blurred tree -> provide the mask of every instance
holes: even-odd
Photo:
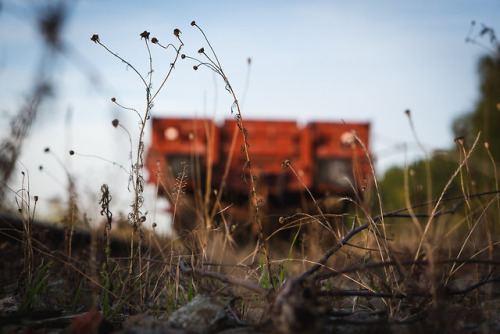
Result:
[[[500,132],[497,128],[500,124],[500,44],[493,29],[483,25],[478,35],[481,38],[489,37],[489,44],[482,44],[475,38],[468,36],[466,42],[477,44],[489,52],[478,60],[478,73],[480,80],[480,96],[473,110],[457,118],[453,124],[453,131],[458,139],[455,148],[434,153],[430,160],[433,198],[438,198],[449,180],[464,157],[464,150],[468,152],[478,133],[481,132],[480,142],[468,163],[456,178],[446,193],[446,197],[461,195],[465,192],[469,194],[496,189],[494,168],[487,150],[482,143],[487,142],[491,155],[496,162],[500,161]],[[404,183],[404,167],[393,167],[386,171],[380,182],[385,211],[389,211],[406,207]],[[425,190],[427,177],[424,160],[419,160],[408,166],[408,190],[410,198],[410,203],[415,204],[426,202]],[[474,21],[471,25],[474,29]]]
[[[406,207],[406,197],[404,183],[404,175],[405,171],[403,167],[395,166],[386,171],[380,183],[383,201],[386,212]],[[452,151],[440,151],[434,153],[430,160],[430,164],[432,185],[432,199],[438,198],[459,164],[459,155]],[[427,178],[425,160],[418,160],[408,166],[408,193],[411,204],[418,204],[427,202],[427,195],[426,190]],[[447,197],[461,194],[460,180],[457,177],[448,189],[446,193]],[[428,211],[425,207],[419,210],[424,213]]]
[[[480,37],[489,37],[489,42],[491,46],[481,44],[474,38],[468,37],[466,41],[472,43],[477,44],[489,51],[485,56],[481,57],[478,63],[478,73],[480,80],[480,96],[473,110],[456,119],[453,124],[453,131],[456,136],[464,138],[466,145],[470,145],[480,130],[482,134],[481,142],[488,142],[491,153],[496,161],[500,161],[500,132],[496,128],[500,123],[500,44],[496,38],[495,31],[491,28],[483,26],[479,34]],[[480,149],[481,156],[489,160],[486,150]]]

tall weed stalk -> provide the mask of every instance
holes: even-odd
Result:
[[[112,55],[120,60],[135,72],[144,85],[146,93],[146,103],[142,114],[135,109],[125,107],[118,103],[115,97],[111,98],[112,102],[122,108],[134,110],[138,114],[140,128],[137,149],[135,157],[132,163],[132,171],[130,175],[130,180],[133,186],[134,196],[133,202],[131,206],[132,210],[127,217],[132,226],[133,230],[131,241],[130,252],[129,278],[128,280],[129,286],[131,286],[134,269],[134,260],[137,256],[139,284],[141,287],[141,305],[144,298],[141,279],[142,275],[142,258],[141,254],[142,238],[142,224],[146,221],[146,216],[142,213],[141,209],[143,202],[144,183],[143,172],[144,162],[143,158],[144,152],[144,136],[147,122],[150,118],[155,99],[164,86],[171,74],[179,57],[182,48],[184,44],[180,38],[180,29],[175,29],[173,33],[180,44],[176,47],[172,44],[162,45],[155,36],[150,41],[150,33],[145,31],[140,34],[141,40],[143,39],[146,47],[149,59],[149,70],[147,76],[143,76],[132,64],[124,59],[104,45],[100,40],[99,36],[95,33],[91,38],[92,41],[101,46]],[[150,47],[150,43],[156,44],[166,51],[170,46],[175,52],[174,58],[167,73],[156,91],[152,90],[153,76],[153,60]],[[137,235],[139,240],[137,246],[134,245],[134,240]]]
[[[198,53],[207,59],[203,61],[193,57],[182,55],[182,58],[188,58],[197,62],[198,64],[192,67],[196,70],[201,66],[205,66],[221,77],[226,85],[225,88],[233,97],[233,103],[231,107],[231,114],[236,113],[235,117],[236,123],[242,134],[244,143],[241,149],[244,156],[245,162],[244,169],[248,171],[250,178],[250,197],[252,205],[254,208],[253,222],[258,225],[259,233],[259,240],[264,252],[267,270],[271,274],[270,257],[266,240],[264,239],[262,223],[260,212],[261,201],[258,198],[257,194],[256,177],[253,172],[250,157],[248,139],[248,132],[244,126],[243,117],[241,111],[240,104],[237,98],[234,90],[230,83],[228,78],[225,73],[215,51],[203,30],[197,25],[195,21],[191,21],[191,25],[195,27],[201,32],[211,51],[211,55],[207,54],[202,46],[198,51]]]

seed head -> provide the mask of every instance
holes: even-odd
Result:
[[[113,127],[117,128],[116,127],[120,124],[119,123],[118,119],[114,119],[112,122]]]
[[[144,38],[147,40],[149,40],[150,33],[146,31],[142,32],[140,35],[142,40],[143,37]]]
[[[191,26],[195,26],[196,24],[197,23],[193,20],[191,23]]]
[[[204,53],[204,48],[203,47],[199,49],[198,52],[199,53],[201,54]]]
[[[151,40],[151,42],[155,44],[158,43],[158,39],[155,37],[154,36]]]
[[[76,153],[72,150],[70,150],[69,153],[70,155],[74,155]]]
[[[153,228],[156,228],[157,227],[157,223],[155,221],[152,225]]]
[[[92,35],[91,40],[92,41],[96,43],[99,42],[99,36],[97,34],[93,34],[95,35]]]
[[[290,165],[290,160],[286,159],[283,159],[281,164],[281,168],[284,169],[288,168]]]
[[[186,57],[185,53],[184,55],[183,53],[181,56],[181,59],[185,59]]]
[[[44,150],[45,154],[46,153],[50,152],[50,148],[48,147],[47,146]]]
[[[488,142],[484,142],[484,145],[487,150],[489,147],[489,143]]]
[[[34,196],[34,201],[37,202],[39,198],[38,196]]]
[[[180,30],[176,28],[175,30],[174,28],[174,32],[173,32],[176,37],[180,37],[178,36],[182,33],[181,32]]]
[[[405,109],[405,113],[409,118],[410,116],[410,111],[408,108],[406,111]]]
[[[195,71],[198,70],[198,66],[194,65],[196,66],[193,66],[193,68]]]
[[[116,102],[116,98],[114,97],[112,98],[111,99],[112,102]]]

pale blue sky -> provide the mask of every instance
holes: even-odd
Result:
[[[147,29],[164,44],[176,41],[172,33],[174,27],[181,30],[185,54],[196,55],[196,50],[206,45],[201,34],[189,24],[193,19],[202,27],[210,40],[237,94],[242,98],[247,75],[247,58],[252,57],[249,85],[242,112],[245,118],[297,119],[301,123],[318,120],[372,121],[372,149],[376,157],[379,172],[394,164],[404,164],[405,156],[402,144],[408,144],[408,159],[412,160],[422,155],[416,146],[403,110],[411,109],[415,126],[421,140],[428,150],[451,147],[453,140],[450,124],[455,117],[472,109],[478,96],[477,58],[485,52],[480,47],[464,42],[472,20],[495,28],[500,16],[500,0],[473,1],[316,1],[101,1],[79,0],[63,33],[64,42],[73,50],[69,57],[62,57],[57,69],[57,98],[45,105],[26,143],[21,160],[30,171],[32,191],[47,199],[64,193],[63,187],[55,185],[52,178],[37,170],[40,163],[64,183],[64,174],[51,157],[43,154],[43,148],[48,146],[68,164],[68,169],[77,176],[79,189],[89,198],[82,206],[92,211],[102,182],[112,183],[112,189],[122,189],[123,195],[116,195],[117,200],[126,204],[130,200],[126,187],[126,179],[113,167],[97,160],[75,157],[70,161],[65,153],[69,147],[78,152],[99,155],[127,166],[128,140],[123,133],[111,127],[111,120],[118,117],[133,133],[138,124],[134,114],[116,108],[108,101],[113,96],[127,106],[142,110],[144,90],[134,72],[89,39],[96,32],[104,44],[128,60],[145,75],[148,68],[147,52],[138,34]],[[4,1],[0,14],[0,88],[1,128],[5,128],[8,119],[4,112],[14,112],[27,91],[40,51],[36,27],[29,19],[29,10],[13,1]],[[231,100],[221,81],[206,69],[193,71],[192,62],[185,60],[178,63],[172,77],[155,103],[154,116],[207,116],[222,120],[230,117]],[[172,60],[172,53],[152,47],[157,84]],[[72,109],[73,116],[70,130],[63,125],[67,109]],[[98,75],[99,83],[89,80],[89,72]],[[18,176],[11,182],[12,188],[18,188]]]

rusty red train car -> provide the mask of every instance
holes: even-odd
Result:
[[[299,211],[306,212],[312,210],[311,198],[306,192],[306,186],[326,212],[340,212],[343,208],[342,202],[336,201],[339,197],[359,195],[370,178],[371,173],[369,164],[370,124],[366,122],[349,123],[335,122],[312,122],[302,126],[293,121],[245,120],[243,124],[247,134],[251,167],[258,186],[257,193],[266,216],[277,217]],[[213,221],[216,212],[224,211],[234,224],[244,225],[252,221],[252,208],[249,202],[248,170],[245,165],[246,161],[242,156],[243,135],[235,120],[229,119],[220,124],[208,119],[162,118],[152,118],[152,141],[146,159],[146,166],[149,172],[149,182],[159,184],[160,191],[177,211],[176,230],[196,228],[196,223]],[[172,196],[182,180],[183,196]],[[352,134],[357,135],[365,145],[366,153]],[[292,168],[284,168],[288,160]]]

